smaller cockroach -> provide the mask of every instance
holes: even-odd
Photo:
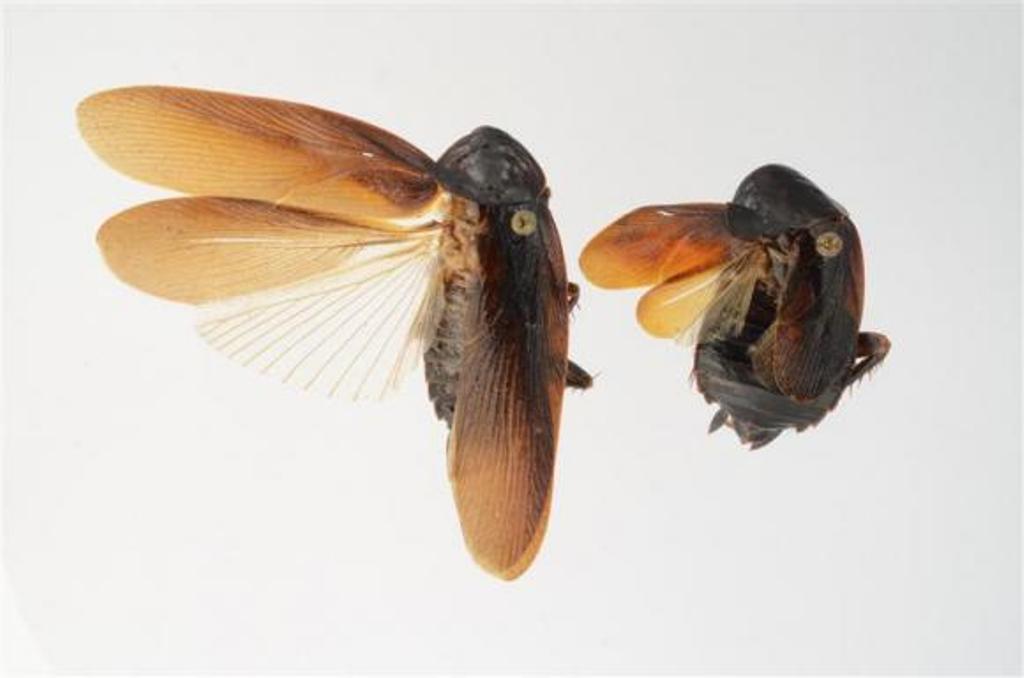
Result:
[[[752,172],[740,184],[731,203],[697,203],[640,207],[618,219],[590,241],[579,258],[582,270],[591,283],[606,288],[653,287],[638,301],[637,318],[644,329],[656,337],[684,339],[696,335],[694,375],[698,389],[709,403],[717,403],[720,408],[711,421],[710,432],[728,424],[753,449],[767,444],[789,427],[800,431],[821,421],[836,405],[843,391],[883,361],[891,345],[881,333],[859,332],[864,298],[863,256],[857,231],[846,210],[796,170],[780,165],[766,165]]]

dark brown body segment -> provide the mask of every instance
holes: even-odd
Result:
[[[797,171],[774,164],[757,169],[742,182],[732,202],[756,213],[761,221],[752,220],[732,235],[763,251],[762,261],[767,262],[752,289],[748,308],[739,329],[723,333],[721,318],[730,315],[725,296],[709,308],[698,339],[694,371],[697,386],[708,401],[721,407],[712,421],[711,431],[726,423],[735,429],[741,440],[756,448],[768,443],[787,428],[804,429],[819,422],[836,404],[844,389],[885,358],[890,342],[880,334],[858,333],[863,303],[863,259],[857,231],[844,210]],[[835,235],[840,239],[839,252],[822,255],[818,239]]]
[[[449,473],[466,543],[481,567],[504,579],[516,578],[530,565],[542,541],[550,506],[563,391],[568,386],[589,387],[590,376],[574,365],[571,381],[567,354],[570,303],[579,291],[567,282],[562,249],[547,203],[546,185],[540,168],[519,144],[501,131],[483,127],[455,144],[439,161],[439,175],[454,195],[453,219],[444,236],[445,305],[434,342],[424,354],[429,393],[437,413],[451,428],[448,446]],[[536,230],[524,235],[512,229],[513,216],[527,210],[536,220]]]

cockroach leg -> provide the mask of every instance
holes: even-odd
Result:
[[[571,360],[569,360],[566,378],[566,387],[584,390],[589,389],[593,383],[593,378],[587,371]],[[579,285],[568,281],[567,286],[567,295],[568,305],[570,313],[574,310],[578,302],[580,292]]]
[[[566,378],[566,386],[572,388],[583,390],[589,389],[593,383],[593,377],[587,371],[571,360],[569,360]]]
[[[843,384],[844,388],[850,386],[880,365],[889,351],[891,344],[886,336],[878,333],[870,332],[863,332],[857,335],[856,356],[858,360],[849,370]]]
[[[568,282],[567,287],[567,295],[569,311],[571,313],[575,308],[579,300],[580,290],[578,285],[572,282]]]

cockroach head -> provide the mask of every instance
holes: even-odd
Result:
[[[507,205],[537,201],[545,190],[546,182],[543,172],[534,158],[522,145],[505,132],[492,127],[482,126],[454,143],[438,161],[438,171],[441,179],[455,191],[483,205]]]
[[[778,164],[769,164],[756,169],[742,181],[736,191],[733,202],[754,211],[766,222],[786,228],[799,228],[814,222],[847,216],[846,210],[838,203],[833,200],[812,182],[794,169]]]

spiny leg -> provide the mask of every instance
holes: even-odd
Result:
[[[571,313],[575,308],[578,302],[580,294],[580,290],[578,285],[572,282],[568,282],[567,287],[567,295],[569,311]]]
[[[571,360],[569,360],[566,378],[566,385],[567,387],[585,390],[591,387],[593,383],[593,377],[583,368]]]
[[[891,347],[891,343],[885,335],[872,332],[862,332],[857,336],[856,355],[857,361],[848,371],[843,383],[844,388],[850,386],[880,365],[885,358]]]
[[[583,368],[571,360],[569,360],[566,378],[566,387],[584,390],[590,388],[593,383],[593,377]],[[576,283],[569,282],[567,286],[567,297],[570,314],[574,309],[578,303],[580,291],[579,287]]]

